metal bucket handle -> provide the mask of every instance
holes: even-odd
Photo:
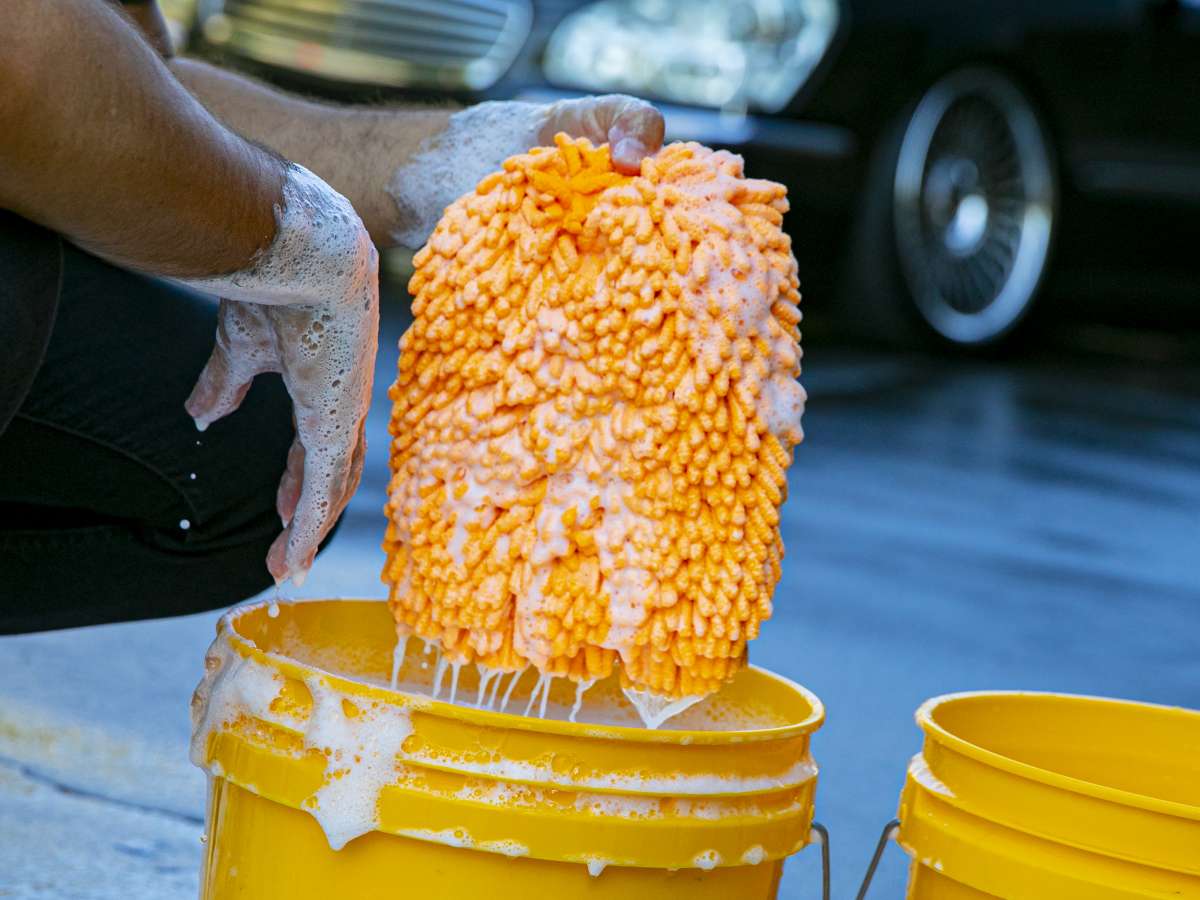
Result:
[[[818,835],[821,848],[822,882],[822,900],[831,900],[831,884],[830,841],[828,829],[819,822],[813,821],[810,830]]]
[[[884,827],[881,833],[871,860],[859,890],[856,896],[856,900],[865,900],[869,889],[888,842],[896,837],[901,823],[898,819],[892,819]]]

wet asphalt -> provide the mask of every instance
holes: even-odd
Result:
[[[920,355],[866,354],[813,346],[806,355],[807,436],[792,466],[782,528],[787,551],[774,618],[750,653],[753,660],[808,685],[827,705],[828,721],[812,742],[821,771],[817,809],[832,834],[836,897],[852,897],[880,828],[894,813],[907,761],[921,744],[912,716],[920,701],[945,692],[995,689],[1049,690],[1112,696],[1200,708],[1200,374],[1186,343],[1161,360],[1155,336],[1122,335],[1118,347],[1089,353],[1072,340],[1049,339],[1013,358],[982,363]],[[815,897],[815,853],[790,862],[781,897]],[[892,847],[872,897],[902,897],[904,857]]]

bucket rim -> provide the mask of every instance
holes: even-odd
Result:
[[[1155,710],[1189,718],[1200,718],[1200,711],[1185,707],[1093,695],[1046,691],[1010,690],[982,690],[947,693],[930,698],[921,704],[915,715],[917,724],[930,738],[982,763],[1039,783],[1118,804],[1200,821],[1200,806],[1151,796],[1082,779],[1020,761],[984,747],[957,735],[935,720],[932,715],[940,708],[958,701],[986,698],[1036,697],[1057,699],[1072,703]]]
[[[712,731],[675,729],[650,729],[642,727],[568,722],[555,719],[536,719],[518,714],[476,709],[359,680],[262,648],[235,627],[238,617],[260,610],[308,603],[337,602],[388,604],[387,598],[351,597],[314,597],[310,598],[271,598],[240,604],[227,610],[219,619],[216,627],[217,635],[227,634],[231,645],[242,655],[255,657],[259,661],[317,673],[330,680],[331,685],[345,692],[376,698],[402,698],[405,705],[414,710],[488,727],[514,729],[566,736],[652,744],[701,744],[716,745],[787,740],[812,735],[824,724],[826,713],[823,702],[811,690],[782,675],[749,663],[745,666],[799,694],[809,706],[810,713],[801,721],[766,728]]]

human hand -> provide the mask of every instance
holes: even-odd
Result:
[[[628,95],[611,94],[561,100],[543,107],[544,121],[538,133],[537,146],[552,146],[555,134],[563,132],[572,137],[585,137],[594,144],[609,143],[614,167],[625,174],[638,174],[642,158],[656,153],[661,148],[664,136],[664,122],[661,112],[648,102]]]
[[[277,507],[284,529],[268,551],[267,566],[278,584],[290,577],[298,587],[304,581],[321,540],[328,534],[359,484],[366,446],[365,419],[370,400],[378,326],[378,256],[361,222],[347,201],[306,169],[292,164],[287,171],[277,234],[271,246],[246,270],[218,278],[186,280],[188,284],[222,297],[215,348],[185,405],[200,430],[238,408],[256,374],[279,371],[293,403],[296,433],[277,495]]]
[[[506,159],[537,146],[549,146],[558,132],[610,145],[614,167],[626,174],[637,174],[642,159],[659,151],[665,134],[662,114],[648,102],[630,96],[617,94],[566,99],[547,104],[506,101],[485,102],[451,115],[447,127],[424,142],[420,151],[394,173],[387,190],[398,206],[400,223],[391,236],[400,244],[416,249],[426,241],[446,207],[493,171],[499,170]]]

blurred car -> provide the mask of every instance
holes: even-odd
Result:
[[[667,115],[668,137],[724,146],[744,155],[750,173],[786,182],[794,205],[788,222],[806,283],[806,301],[837,293],[851,323],[889,338],[929,337],[960,348],[993,345],[1012,335],[1052,279],[1055,297],[1120,298],[1123,316],[1136,316],[1158,298],[1200,281],[1200,0],[923,0],[904,4],[888,0],[491,0],[199,0],[199,42],[211,52],[288,85],[346,97],[555,98],[585,92],[630,92],[657,101]]]

